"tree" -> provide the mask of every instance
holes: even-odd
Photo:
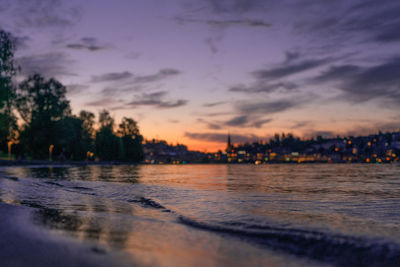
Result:
[[[142,144],[143,138],[140,134],[137,124],[133,119],[124,117],[120,123],[118,133],[121,138],[123,146],[122,156],[122,160],[126,161],[139,162],[143,160],[144,154]]]
[[[69,116],[59,120],[55,124],[55,132],[58,138],[55,138],[54,143],[54,154],[59,155],[59,159],[84,160],[86,156],[88,149],[85,145],[83,131],[83,122],[80,118],[73,116]]]
[[[82,122],[82,128],[81,133],[83,145],[86,149],[86,153],[89,152],[94,152],[95,149],[94,144],[95,132],[94,128],[95,120],[94,122],[95,117],[96,116],[92,113],[88,111],[82,110],[79,115],[79,117]]]
[[[82,121],[83,125],[83,127],[91,137],[92,136],[94,135],[94,128],[95,120],[94,122],[95,117],[96,116],[92,113],[88,111],[83,110],[79,113],[79,117]]]
[[[66,98],[66,87],[64,86],[58,81],[53,78],[47,80],[39,74],[34,74],[22,82],[19,87],[16,103],[17,107],[22,119],[28,124],[35,120],[52,121],[56,121],[70,115],[71,111],[69,102]]]
[[[109,112],[106,110],[104,110],[99,113],[99,122],[100,128],[109,128],[112,132],[114,129],[114,120],[111,116]]]
[[[56,143],[60,143],[60,140],[66,136],[60,135],[60,129],[56,128],[61,124],[57,123],[71,114],[69,102],[66,98],[66,88],[59,82],[52,78],[47,80],[41,76],[36,74],[29,77],[21,83],[17,91],[16,106],[25,124],[20,135],[21,142],[25,145],[28,151],[33,157],[42,159],[47,158],[50,145],[54,145]]]
[[[102,160],[115,160],[120,157],[121,145],[120,140],[114,133],[114,119],[112,118],[107,110],[104,110],[99,113],[99,123],[100,127],[96,134],[95,143],[96,155]]]
[[[7,142],[15,138],[15,133],[17,128],[16,119],[12,111],[12,106],[15,95],[15,88],[12,81],[16,73],[16,68],[14,64],[14,60],[15,42],[12,37],[11,34],[0,29],[0,149],[4,150],[7,146]]]

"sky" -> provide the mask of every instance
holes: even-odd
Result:
[[[0,27],[12,33],[17,40],[16,60],[21,69],[21,76],[39,73],[47,77],[55,77],[67,87],[67,96],[76,115],[83,109],[97,113],[104,109],[109,110],[117,122],[125,116],[136,120],[145,139],[163,139],[170,143],[184,143],[192,150],[213,151],[226,148],[227,133],[231,134],[233,143],[239,143],[266,140],[276,133],[288,132],[303,138],[320,135],[325,136],[365,135],[382,131],[399,130],[400,123],[400,0],[341,0],[331,1],[309,0],[96,0],[0,0]]]

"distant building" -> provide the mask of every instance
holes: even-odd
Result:
[[[228,133],[227,142],[227,146],[226,151],[227,153],[231,153],[233,149],[233,146],[232,146],[230,133]]]

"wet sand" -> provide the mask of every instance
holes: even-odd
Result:
[[[53,234],[32,224],[31,223],[31,209],[9,204],[0,203],[0,265],[9,267],[30,266],[35,267],[58,266],[56,267],[71,266],[133,266],[132,261],[127,265],[126,255],[119,253],[105,250],[104,248],[83,243],[76,242],[65,237]]]

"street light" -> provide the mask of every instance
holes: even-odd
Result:
[[[11,150],[12,146],[14,143],[14,141],[12,140],[8,142],[8,159],[11,160]]]
[[[49,147],[49,161],[52,161],[52,153],[54,146],[52,143]]]

